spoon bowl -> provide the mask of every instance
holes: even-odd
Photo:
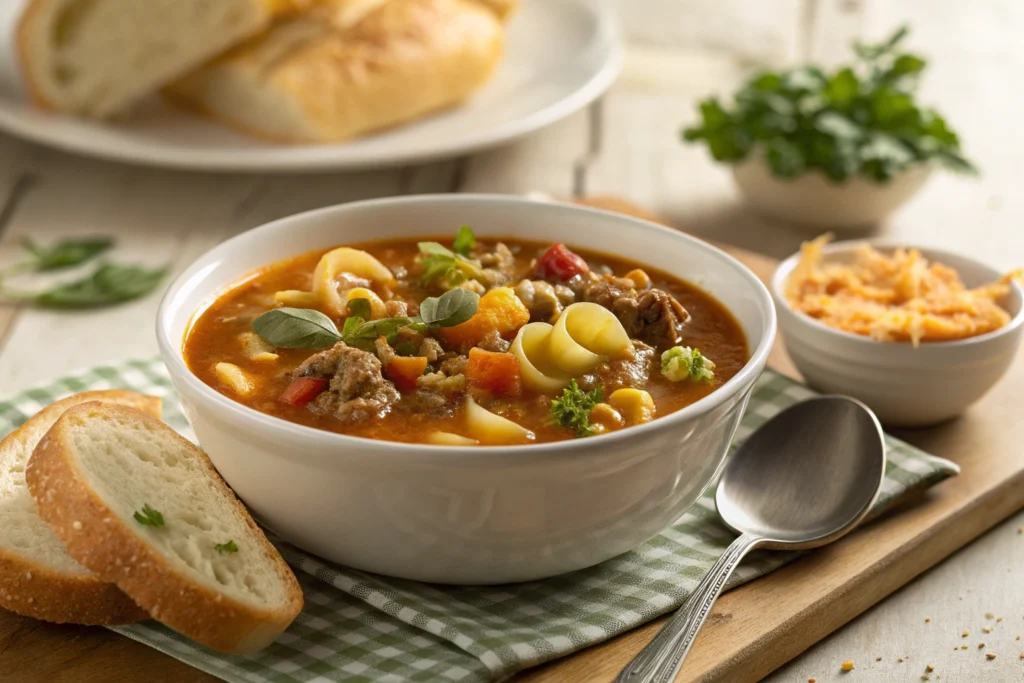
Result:
[[[722,476],[715,496],[718,513],[726,524],[739,533],[758,537],[762,548],[789,550],[809,549],[835,540],[846,533],[865,516],[877,497],[885,471],[885,456],[882,430],[876,416],[860,402],[846,397],[825,396],[798,403],[781,412],[750,436],[731,458]]]

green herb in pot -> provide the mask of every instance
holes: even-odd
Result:
[[[881,184],[915,165],[935,162],[955,172],[973,173],[977,169],[961,154],[959,138],[936,110],[920,107],[914,98],[919,78],[927,63],[922,57],[896,49],[909,32],[904,26],[879,45],[854,44],[855,62],[829,73],[816,66],[803,66],[780,72],[761,72],[750,79],[735,95],[731,108],[712,96],[699,104],[701,123],[683,130],[684,140],[706,143],[715,160],[733,164],[747,159],[754,151],[759,152],[775,178],[790,179],[811,171],[819,171],[837,183],[857,175]]]

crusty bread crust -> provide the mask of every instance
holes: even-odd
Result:
[[[130,408],[91,402],[67,411],[38,445],[26,470],[27,483],[43,517],[63,540],[71,557],[106,580],[114,582],[156,619],[196,641],[222,652],[248,653],[269,645],[296,618],[303,606],[302,591],[293,573],[222,479],[206,455],[160,421]],[[114,413],[165,432],[167,440],[176,440],[188,447],[251,530],[250,538],[236,540],[257,544],[277,570],[280,580],[286,584],[288,599],[281,609],[262,609],[217,592],[172,564],[130,526],[138,523],[118,517],[80,473],[70,446],[68,431],[77,423]]]
[[[48,98],[44,90],[34,76],[34,63],[31,48],[31,37],[36,29],[35,24],[39,19],[44,3],[50,0],[31,0],[24,10],[17,27],[15,39],[17,56],[21,63],[20,73],[22,74],[24,85],[31,99],[38,105],[44,108],[52,110],[58,109],[56,104]]]
[[[148,618],[147,614],[113,584],[93,574],[74,574],[41,564],[18,553],[16,549],[0,546],[0,606],[19,614],[51,622],[96,625],[124,624]],[[154,416],[161,415],[161,403],[159,398],[121,390],[87,392],[70,396],[49,405],[0,442],[0,453],[9,448],[28,445],[35,431],[52,423],[68,409],[85,402],[105,401],[133,406]]]

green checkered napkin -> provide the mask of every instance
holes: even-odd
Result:
[[[377,576],[329,564],[272,538],[297,573],[305,595],[305,610],[272,647],[251,656],[226,656],[196,644],[152,621],[115,630],[227,681],[277,682],[434,681],[480,682],[504,679],[521,670],[600,642],[678,607],[734,537],[717,520],[710,491],[678,522],[639,548],[594,567],[544,581],[497,587],[440,587]],[[164,396],[166,421],[187,436],[194,438],[181,412],[162,363],[156,359],[95,368],[0,402],[0,437],[47,404],[67,394],[91,389],[120,388]],[[955,464],[922,452],[896,439],[887,438],[889,464],[875,514],[907,491],[927,487],[959,472]],[[814,395],[810,390],[768,369],[758,382],[738,434],[737,443],[782,408]],[[772,571],[793,559],[797,553],[753,553],[733,576],[728,586],[734,587]]]

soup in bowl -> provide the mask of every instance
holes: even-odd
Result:
[[[301,214],[243,234],[207,253],[173,284],[162,304],[157,327],[161,348],[195,433],[221,473],[262,522],[285,539],[315,554],[356,568],[413,579],[449,583],[496,583],[540,578],[592,565],[634,547],[667,526],[698,498],[718,471],[774,337],[775,315],[766,289],[743,265],[708,245],[665,228],[613,214],[561,204],[488,196],[436,196],[362,202]]]

